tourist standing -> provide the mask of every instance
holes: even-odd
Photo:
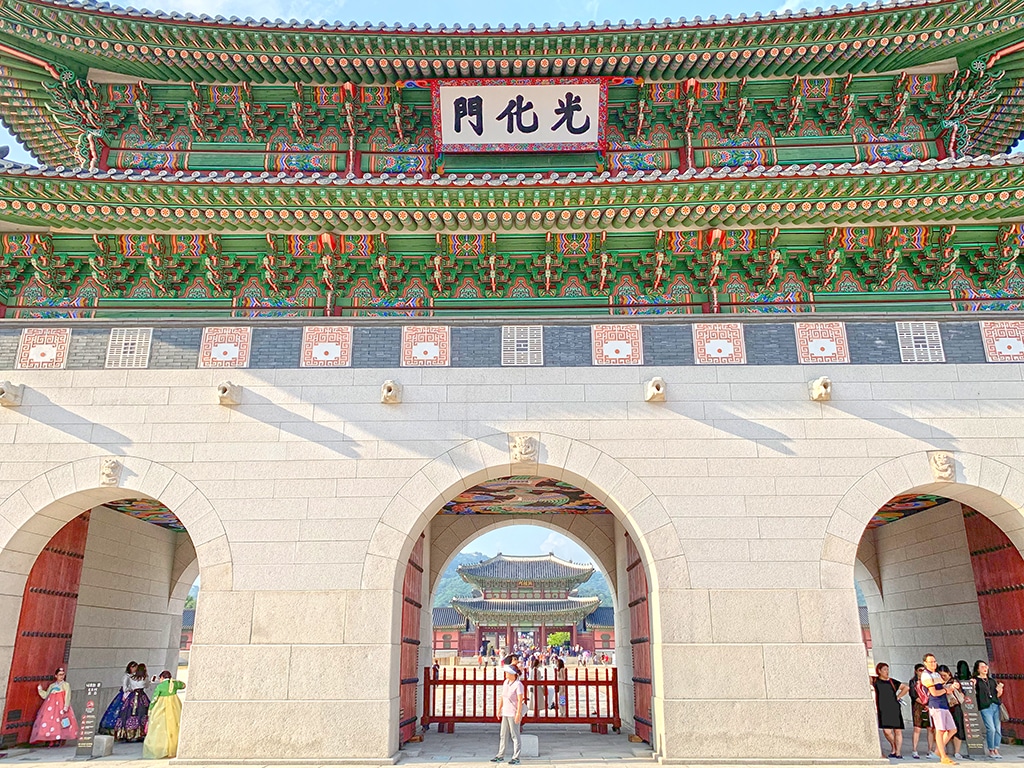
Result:
[[[900,702],[902,698],[909,690],[908,686],[889,676],[889,665],[885,663],[880,663],[876,665],[876,676],[872,683],[875,693],[878,724],[891,748],[888,758],[902,759],[902,743],[904,724]]]
[[[30,743],[48,742],[52,746],[62,746],[65,740],[78,738],[78,730],[76,718],[71,706],[71,689],[66,680],[66,670],[60,666],[54,673],[54,679],[46,689],[37,685],[37,691],[43,702],[38,712],[31,732]]]
[[[931,727],[927,706],[928,694],[921,684],[921,675],[925,670],[925,666],[919,663],[915,665],[911,686],[911,707],[913,727],[912,757],[919,760],[918,743],[922,730],[926,731],[926,738],[929,757],[934,751],[934,731]]]
[[[958,685],[954,688],[949,685],[954,679],[951,669],[945,665],[940,665],[937,670],[941,676],[947,690],[947,702],[956,727],[956,731],[953,737],[955,759],[961,759],[961,748],[966,739],[966,735],[963,712],[961,706],[964,702],[965,698]]]
[[[499,714],[499,719],[501,726],[498,754],[490,761],[496,763],[503,762],[509,735],[513,746],[513,755],[508,764],[515,765],[520,762],[521,746],[520,728],[525,698],[525,690],[523,684],[520,680],[520,672],[514,667],[507,665],[503,666],[505,677],[501,691],[501,710]]]
[[[936,752],[940,758],[940,762],[944,764],[958,764],[946,754],[946,746],[956,732],[956,724],[950,711],[947,696],[948,691],[959,686],[953,681],[947,688],[942,677],[938,672],[938,665],[934,654],[929,653],[924,656],[925,671],[921,674],[921,683],[927,690],[929,696],[928,709],[931,724],[935,731],[935,740]]]
[[[105,734],[113,734],[116,727],[116,722],[129,691],[129,686],[128,682],[135,673],[138,665],[135,661],[130,661],[126,667],[121,683],[121,687],[110,703],[102,718],[98,729],[98,733]]]
[[[1002,682],[995,681],[990,675],[989,665],[984,660],[977,660],[973,670],[978,708],[985,726],[986,734],[986,755],[999,761],[1002,757],[999,751],[1001,743],[1001,698],[1004,686]]]
[[[185,683],[173,679],[170,671],[163,671],[160,675],[160,681],[154,691],[148,714],[148,731],[145,737],[142,755],[144,759],[160,759],[176,757],[177,747],[180,727],[181,705],[177,692],[185,688]]]
[[[148,671],[145,664],[137,664],[136,672],[128,680],[128,693],[116,722],[114,736],[118,741],[137,742],[142,741],[146,735],[148,720],[148,713],[150,702],[146,689],[150,683],[148,676]]]

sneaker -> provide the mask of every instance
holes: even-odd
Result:
[[[918,752],[917,751],[913,751],[912,754],[912,758],[915,759],[920,759],[920,756]]]
[[[509,765],[518,765],[521,761],[517,758],[513,758],[509,761]]]
[[[490,762],[495,763],[500,763],[504,761],[504,760],[503,756],[498,756],[491,758]]]

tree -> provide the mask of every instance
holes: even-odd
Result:
[[[195,595],[189,594],[186,598],[184,606],[185,610],[194,610],[196,607],[197,599]]]
[[[556,632],[550,633],[547,637],[547,645],[551,647],[557,647],[567,645],[570,640],[570,632],[560,631],[562,632]]]

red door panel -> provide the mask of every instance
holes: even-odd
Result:
[[[419,682],[419,662],[420,628],[423,569],[422,564],[423,558],[424,538],[421,536],[414,548],[407,566],[403,590],[401,635],[400,690],[400,716],[399,729],[400,745],[408,742],[416,733],[417,694]]]
[[[964,520],[977,592],[982,623],[994,675],[1005,682],[1003,701],[1011,716],[1011,720],[1003,725],[1003,735],[1016,739],[1024,738],[1024,560],[1016,547],[997,526],[981,513],[964,506]],[[974,658],[967,662],[973,666]]]
[[[634,722],[634,733],[648,743],[652,743],[652,672],[648,586],[645,570],[638,551],[632,539],[627,534],[626,549],[632,656],[633,660]]]
[[[54,669],[68,662],[90,514],[85,513],[67,524],[53,537],[37,558],[30,572],[23,597],[5,705],[1,743],[10,745],[27,742],[35,716],[42,701],[36,692],[37,685],[51,681]],[[68,677],[73,677],[74,671],[70,669]]]

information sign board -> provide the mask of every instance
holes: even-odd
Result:
[[[85,686],[86,700],[84,710],[79,723],[79,735],[75,755],[76,759],[85,758],[90,760],[93,756],[93,750],[99,717],[98,712],[99,702],[98,698],[102,687],[102,683],[96,682],[87,682]]]

